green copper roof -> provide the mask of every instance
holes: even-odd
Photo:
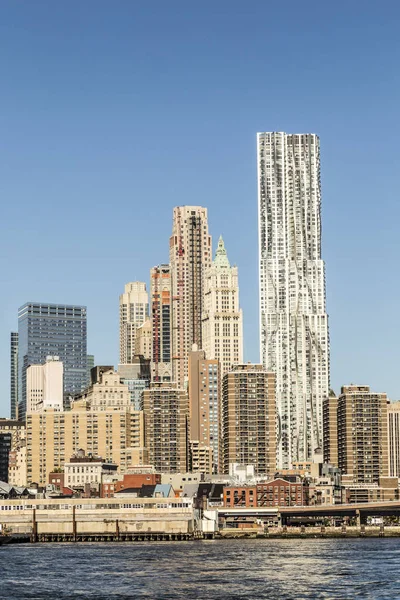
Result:
[[[223,240],[222,236],[220,236],[218,243],[217,249],[215,255],[214,262],[213,260],[213,265],[222,268],[230,268],[230,264],[228,259],[227,254]]]

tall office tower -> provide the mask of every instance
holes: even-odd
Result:
[[[223,458],[223,467],[224,473],[229,473],[229,465],[233,463],[254,465],[256,473],[274,475],[276,468],[276,409],[275,386],[275,373],[267,372],[261,364],[249,364],[235,365],[233,369],[224,375],[222,387],[223,391],[222,406]]]
[[[220,465],[220,424],[221,420],[219,394],[220,387],[219,372],[219,361],[206,359],[206,353],[194,346],[188,357],[189,380],[188,382],[190,426],[189,431],[191,463],[191,472],[218,473]]]
[[[387,396],[383,393],[371,393],[369,386],[356,386],[352,385],[342,387],[341,394],[338,399],[337,421],[338,441],[338,465],[342,472],[350,476],[354,484],[368,484],[379,483],[379,477],[388,477],[388,417]]]
[[[338,432],[337,428],[338,424],[337,419],[338,403],[338,399],[331,390],[329,397],[323,399],[323,458],[324,462],[338,467]]]
[[[145,433],[145,446],[147,450],[149,463],[155,467],[158,472],[178,472],[185,473],[188,469],[188,455],[187,432],[189,412],[188,396],[186,391],[178,388],[176,384],[164,382],[153,382],[150,388],[143,391],[141,407],[144,413]]]
[[[266,369],[276,373],[276,389],[279,424],[278,455],[278,468],[289,468],[294,461],[311,459],[316,448],[322,447],[322,403],[329,391],[329,351],[328,318],[326,313],[324,263],[321,258],[321,203],[319,138],[314,134],[297,135],[274,133],[258,133],[258,192],[259,238],[260,314],[260,339],[261,361]]]
[[[150,273],[151,287],[150,291],[151,303],[152,343],[151,370],[152,381],[172,381],[171,339],[172,338],[171,319],[171,304],[172,300],[171,291],[171,272],[170,265],[166,264],[161,264],[151,269]]]
[[[58,357],[47,356],[45,364],[41,365],[30,365],[27,369],[26,373],[27,387],[27,395],[26,411],[27,413],[46,410],[52,408],[59,411],[63,411],[63,364]]]
[[[10,343],[10,407],[11,419],[17,419],[18,413],[18,333],[14,332],[11,332]]]
[[[148,319],[149,311],[149,306],[148,295],[146,289],[146,284],[142,282],[132,282],[125,285],[125,292],[120,295],[119,303],[120,309],[120,364],[129,364],[132,360],[135,354],[136,329],[143,324]]]
[[[231,267],[228,258],[222,237],[220,237],[214,260],[210,268],[206,270],[204,292],[204,306],[202,323],[203,329],[203,348],[208,359],[219,359],[221,366],[221,377],[230,370],[234,364],[243,364],[243,334],[242,311],[239,304],[238,270],[236,266]]]
[[[203,309],[205,272],[211,265],[212,256],[211,237],[208,233],[207,209],[197,206],[174,207],[172,236],[170,238],[170,262],[171,268],[173,305],[172,334],[173,381],[181,388],[188,376],[188,355],[194,343],[202,349],[202,317]]]
[[[400,478],[400,401],[388,403],[388,437],[389,459],[389,476]]]
[[[24,419],[26,411],[26,370],[31,365],[44,364],[47,356],[58,356],[64,367],[64,405],[68,406],[70,397],[80,393],[87,384],[87,312],[85,306],[78,306],[36,303],[27,303],[20,308],[18,315],[19,336],[18,369],[19,418]]]

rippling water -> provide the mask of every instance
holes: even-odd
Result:
[[[195,599],[301,599],[305,598],[348,599],[358,598],[389,599],[400,598],[400,539],[309,540],[227,540],[192,542],[146,542],[111,544],[49,544],[0,546],[0,599],[63,599],[86,598],[96,600],[113,598]]]

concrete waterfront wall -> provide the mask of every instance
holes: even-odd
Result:
[[[191,503],[173,499],[136,499],[130,500],[100,499],[74,500],[28,500],[0,501],[0,524],[13,534],[21,534],[32,533],[35,529],[37,535],[44,534],[66,535],[77,534],[114,534],[118,531],[122,535],[126,533],[157,533],[168,534],[191,533],[195,530],[194,511]]]

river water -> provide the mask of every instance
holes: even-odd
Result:
[[[136,598],[167,599],[278,599],[297,600],[306,598],[319,599],[400,599],[400,539],[377,539],[254,540],[228,540],[185,542],[143,542],[111,544],[65,544],[9,545],[0,547],[0,599],[62,600],[79,598],[92,600]]]

